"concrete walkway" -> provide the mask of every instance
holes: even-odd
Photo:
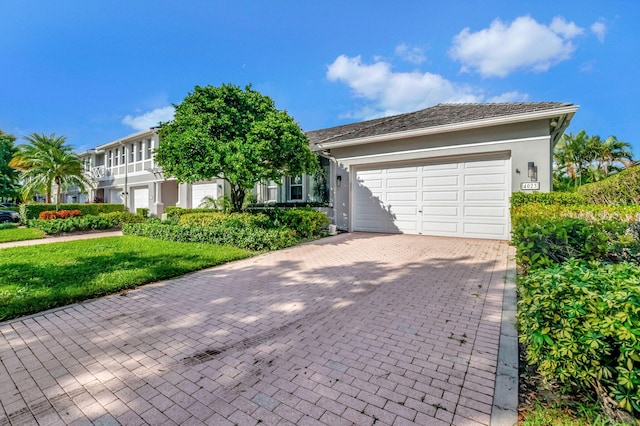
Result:
[[[305,425],[486,425],[491,422],[497,378],[504,290],[510,252],[507,242],[398,235],[355,234],[341,235],[195,273],[135,290],[0,324],[0,425],[42,424],[178,425],[189,424],[239,425],[276,424]]]

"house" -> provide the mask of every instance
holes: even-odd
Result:
[[[342,230],[499,239],[509,240],[509,199],[511,193],[522,190],[552,191],[552,161],[553,149],[579,107],[568,103],[538,102],[533,103],[442,104],[415,112],[309,132],[307,134],[314,149],[331,159],[331,177],[333,214],[332,221]]]
[[[443,104],[418,111],[330,128],[307,132],[311,148],[319,154],[325,173],[314,176],[288,176],[277,182],[264,182],[254,187],[254,195],[259,203],[305,203],[329,198],[329,218],[340,230],[501,239],[509,239],[509,198],[511,193],[522,190],[547,192],[552,189],[552,150],[579,107],[572,104],[556,102],[527,102],[523,103]],[[100,201],[125,204],[126,209],[149,208],[151,215],[160,216],[166,206],[197,207],[206,196],[217,198],[229,192],[228,184],[220,178],[186,185],[164,175],[153,159],[153,150],[160,144],[156,129],[150,129],[105,144],[83,153],[87,172],[97,183],[85,200],[77,193],[77,201]]]

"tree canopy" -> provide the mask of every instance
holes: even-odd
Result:
[[[554,150],[554,189],[559,190],[568,190],[584,184],[597,181],[632,165],[633,154],[630,143],[618,140],[615,136],[609,136],[603,141],[599,135],[589,136],[584,129],[575,135],[571,133],[563,135]]]
[[[173,121],[161,124],[159,132],[160,144],[156,152],[156,161],[162,168],[165,174],[187,183],[214,178],[224,178],[231,186],[231,198],[234,210],[241,210],[245,194],[259,182],[279,179],[283,176],[296,176],[306,173],[314,173],[318,168],[317,156],[309,149],[307,137],[286,111],[276,109],[273,100],[248,86],[243,89],[230,84],[218,87],[210,86],[203,87],[197,86],[179,105],[174,105],[176,110]]]
[[[21,171],[24,182],[23,191],[23,198],[27,199],[37,191],[44,191],[46,195],[46,202],[51,203],[53,184],[57,185],[57,207],[59,207],[62,191],[64,187],[76,186],[83,189],[92,183],[85,177],[82,163],[80,159],[73,151],[72,147],[66,144],[66,138],[61,136],[32,133],[24,138],[28,143],[19,145],[17,151],[10,162],[10,166]]]
[[[13,135],[5,133],[0,129],[0,201],[5,201],[8,199],[16,200],[19,196],[18,189],[19,185],[18,180],[18,172],[8,165],[17,149],[14,145],[16,139]]]

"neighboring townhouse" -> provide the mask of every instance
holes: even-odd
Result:
[[[254,198],[261,203],[293,203],[328,202],[327,214],[339,230],[501,239],[509,239],[510,228],[509,209],[510,194],[519,191],[550,191],[552,187],[552,163],[553,149],[579,107],[569,103],[551,102],[525,102],[521,103],[460,104],[442,104],[415,112],[308,132],[311,148],[319,154],[323,172],[315,176],[284,176],[281,181],[259,183],[254,189]],[[96,185],[86,196],[67,191],[64,202],[100,201],[125,204],[127,209],[148,208],[152,216],[160,216],[167,206],[197,207],[205,197],[218,198],[229,192],[227,183],[220,179],[181,185],[176,180],[164,175],[153,159],[153,151],[160,143],[155,129],[149,129],[100,146],[80,154]]]

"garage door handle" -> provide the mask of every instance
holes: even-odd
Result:
[[[422,213],[422,210],[418,210],[419,213]]]

